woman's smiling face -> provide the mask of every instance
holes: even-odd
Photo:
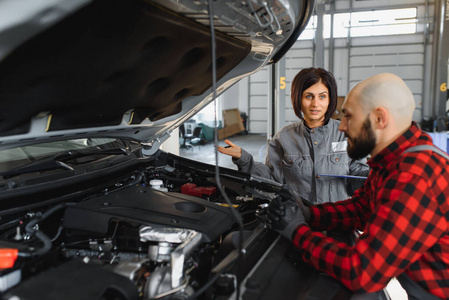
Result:
[[[301,100],[301,109],[303,113],[305,124],[310,128],[315,128],[323,125],[324,120],[329,104],[329,94],[328,89],[322,82],[318,82],[307,89],[303,92]]]

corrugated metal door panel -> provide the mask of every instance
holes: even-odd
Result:
[[[387,72],[389,73],[393,73],[406,80],[408,76],[410,79],[421,80],[423,71],[423,66],[418,66],[420,65],[415,66],[411,65],[412,66],[407,66],[403,65],[399,66],[389,65],[391,66],[352,66],[350,70],[350,83],[356,83],[371,76],[381,73]],[[410,77],[414,75],[416,77]]]
[[[251,82],[252,83],[262,82],[266,83],[267,82],[268,70],[265,68],[263,68],[263,69],[257,72],[250,76]]]
[[[253,95],[251,101],[251,105],[250,109],[259,109],[263,108],[266,109],[267,107],[267,99],[266,95]]]
[[[416,110],[414,116],[414,120],[419,121],[421,118],[421,113],[423,97],[424,67],[424,55],[425,53],[424,44],[420,43],[415,44],[411,43],[400,44],[401,38],[402,37],[398,36],[395,45],[381,45],[375,46],[371,45],[351,47],[349,57],[349,74],[348,89],[352,88],[356,83],[371,76],[384,72],[388,72],[396,74],[404,80],[414,94],[416,106]],[[372,38],[379,40],[379,45],[382,41],[382,38]],[[375,39],[370,42],[375,44]]]
[[[267,126],[266,121],[259,121],[255,120],[250,122],[250,126],[249,131],[252,133],[261,133],[265,134],[267,130]]]
[[[353,56],[350,61],[351,65],[370,66],[383,66],[387,65],[387,66],[391,65],[395,66],[406,65],[424,65],[424,58],[422,53],[414,53],[394,54],[386,53],[388,54],[366,55]]]
[[[410,45],[409,43],[390,45],[381,45],[384,40],[382,36],[382,38],[376,37],[372,37],[372,39],[378,39],[380,46],[367,45],[367,47],[359,46],[351,48],[351,56],[363,55],[367,55],[366,47],[370,48],[369,53],[373,55],[378,54],[384,54],[388,53],[393,54],[420,53],[422,53],[423,49],[423,44],[421,43],[415,44],[411,43]],[[395,41],[397,43],[399,42],[398,37]],[[352,39],[355,40],[356,38]]]
[[[250,85],[250,93],[251,97],[253,97],[258,96],[256,97],[262,96],[266,96],[267,94],[268,86],[268,82],[264,82],[258,81],[260,82],[252,82]]]
[[[249,115],[247,126],[249,133],[266,133],[267,127],[267,117],[268,111],[267,106],[268,84],[268,78],[269,74],[268,69],[266,67],[254,74],[249,77],[249,99],[248,108],[249,112],[248,117]]]

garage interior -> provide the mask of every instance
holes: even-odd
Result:
[[[448,79],[449,17],[446,1],[440,0],[435,1],[423,0],[410,1],[406,0],[377,1],[365,0],[323,0],[316,3],[314,14],[307,27],[294,45],[278,63],[266,67],[237,83],[220,96],[211,104],[185,123],[186,133],[192,135],[195,127],[202,127],[201,136],[187,140],[187,148],[181,133],[174,131],[171,138],[162,145],[162,149],[192,159],[215,164],[214,128],[221,129],[223,124],[229,127],[229,119],[224,118],[225,112],[238,111],[242,116],[239,130],[230,132],[224,137],[218,133],[219,144],[224,144],[224,138],[229,139],[250,152],[258,161],[264,161],[265,156],[264,151],[267,141],[283,126],[297,121],[291,103],[290,96],[291,80],[301,69],[311,67],[322,67],[332,72],[338,82],[338,95],[343,99],[351,88],[358,82],[370,76],[383,72],[390,72],[402,77],[412,91],[416,102],[414,120],[426,131],[432,133],[435,144],[447,152],[448,113],[449,109],[447,86]],[[219,154],[218,161],[220,166],[235,168],[229,158]]]
[[[270,211],[281,198],[291,200],[282,185],[263,177],[239,172],[231,157],[216,151],[229,140],[243,148],[259,162],[265,162],[270,139],[282,128],[298,121],[291,103],[291,87],[294,76],[304,68],[319,67],[331,71],[337,80],[339,105],[333,119],[341,119],[341,106],[347,94],[358,82],[378,73],[387,72],[399,75],[412,90],[416,104],[413,120],[432,136],[436,145],[449,153],[449,34],[449,0],[240,0],[236,1],[188,0],[92,0],[39,0],[21,12],[27,16],[3,23],[5,40],[11,48],[0,49],[4,58],[0,97],[6,104],[2,116],[9,121],[0,135],[1,190],[0,241],[8,264],[0,267],[0,299],[38,298],[44,293],[48,299],[91,299],[83,293],[98,292],[104,296],[93,299],[278,299],[280,294],[284,299],[356,299],[364,280],[379,284],[378,275],[389,281],[384,300],[407,300],[407,295],[391,272],[383,272],[384,267],[356,278],[348,260],[340,254],[341,242],[315,269],[296,248],[301,225],[316,225],[324,219],[309,219],[305,210],[282,222],[282,234],[274,224],[280,219]],[[325,187],[334,188],[326,176],[362,179],[367,177],[316,171],[312,167],[297,169],[301,162],[296,155],[304,148],[300,145],[278,161],[292,167],[289,174],[302,174]],[[345,155],[346,142],[341,135],[338,142],[331,141],[336,156],[312,160],[340,166],[350,165]],[[390,262],[395,252],[376,248],[359,260],[363,267],[385,252],[385,262]],[[387,240],[373,230],[376,244],[396,247],[406,238]],[[11,16],[22,10],[18,1],[4,1],[2,8]],[[297,40],[294,34],[309,17],[311,2],[314,6],[312,18]],[[354,289],[348,289],[335,279],[339,276],[353,280]],[[333,265],[330,277],[321,270],[323,264]],[[403,218],[398,226],[415,223],[413,218]],[[322,143],[310,141],[311,148],[323,150]],[[343,257],[343,264],[334,264],[334,253]],[[342,215],[337,211],[326,219],[332,222]],[[263,27],[259,19],[264,18],[274,26]],[[308,109],[312,115],[324,111],[317,107]],[[364,208],[376,206],[365,197]],[[307,185],[293,183],[301,193]],[[347,219],[354,219],[354,209],[348,210]],[[383,222],[395,231],[390,217]],[[288,227],[296,230],[296,236],[283,230]],[[323,195],[321,188],[312,188],[315,194]],[[436,175],[435,168],[426,168],[427,173]],[[327,199],[337,194],[334,190],[326,193]],[[232,24],[234,13],[242,18]],[[319,89],[313,96],[326,94]],[[215,19],[221,27],[215,32]],[[368,218],[359,218],[358,226]],[[214,1],[220,9],[212,10]],[[247,27],[247,20],[257,25]]]
[[[432,134],[435,144],[448,153],[449,145],[448,135],[449,95],[447,89],[448,77],[449,21],[448,2],[443,0],[430,1],[388,0],[379,1],[361,0],[329,0],[317,2],[313,18],[296,43],[278,63],[267,67],[237,83],[185,124],[191,134],[195,127],[202,126],[212,132],[214,126],[222,128],[221,124],[226,124],[222,111],[237,110],[241,113],[241,119],[243,130],[226,138],[251,153],[256,161],[265,162],[267,140],[285,125],[298,121],[291,104],[290,96],[291,80],[301,69],[311,67],[322,67],[332,72],[338,82],[338,95],[342,101],[350,89],[358,82],[370,76],[383,72],[391,72],[403,78],[413,93],[416,103],[416,107],[413,119],[426,131]],[[161,148],[187,158],[232,169],[237,169],[230,157],[216,153],[213,138],[198,138],[191,146],[183,147],[183,137],[175,132],[170,140]],[[387,289],[393,300],[406,300],[407,296],[397,280],[392,280]],[[224,146],[224,137],[217,142]],[[338,108],[335,118],[339,119]]]

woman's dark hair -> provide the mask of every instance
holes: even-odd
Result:
[[[297,74],[293,80],[291,90],[291,94],[292,104],[295,114],[301,119],[303,119],[301,112],[301,100],[303,92],[310,87],[315,84],[321,82],[327,87],[329,94],[329,103],[327,111],[324,117],[324,124],[326,124],[333,115],[336,109],[337,105],[337,84],[333,74],[321,68],[315,68],[311,68],[303,69]]]

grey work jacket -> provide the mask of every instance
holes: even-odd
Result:
[[[270,140],[265,164],[260,162],[255,162],[252,156],[246,151],[242,149],[241,159],[233,160],[240,171],[249,173],[274,180],[280,183],[287,184],[290,189],[294,189],[298,195],[314,204],[344,200],[350,198],[354,191],[363,184],[365,180],[322,176],[318,175],[344,175],[367,176],[370,171],[365,159],[361,160],[353,160],[349,158],[346,150],[347,142],[343,132],[338,131],[339,120],[330,119],[328,124],[312,129],[307,128],[302,121],[285,126]]]

